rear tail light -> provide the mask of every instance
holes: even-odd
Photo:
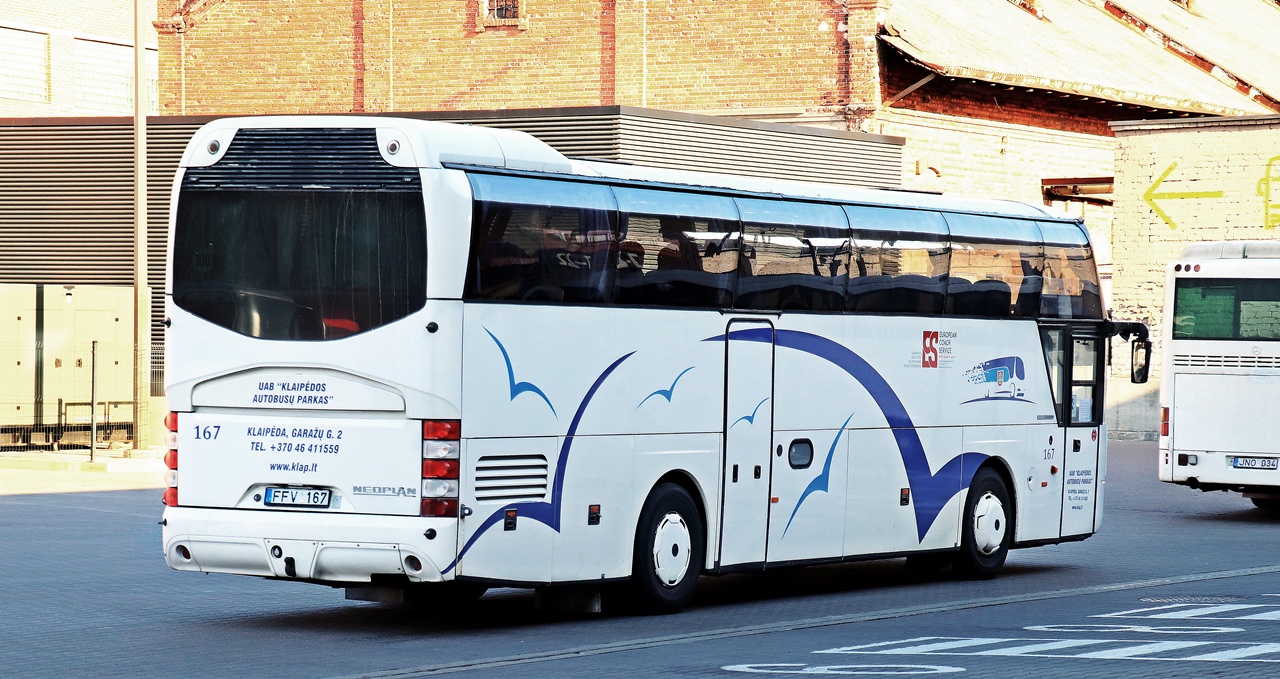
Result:
[[[1166,437],[1170,436],[1170,409],[1167,407],[1161,407],[1161,436]]]
[[[425,420],[423,424],[421,500],[420,516],[452,518],[458,516],[459,508],[460,446],[461,425],[459,420]]]
[[[163,419],[168,433],[166,437],[168,450],[163,458],[167,469],[165,477],[167,487],[163,494],[162,501],[167,506],[175,508],[178,504],[178,458],[177,443],[178,413],[171,412]]]

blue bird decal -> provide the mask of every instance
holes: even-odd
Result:
[[[755,416],[757,415],[760,408],[765,402],[769,400],[768,396],[756,406],[751,415],[741,417],[736,420],[730,425],[730,429],[738,423],[743,421],[747,421],[749,425],[753,425]]]
[[[653,392],[647,396],[637,405],[637,409],[654,396],[661,396],[670,403],[677,383],[685,374],[694,369],[693,365],[680,373],[671,384],[670,388],[662,390],[658,390]]]
[[[808,485],[802,493],[796,504],[783,532],[784,536],[806,498],[812,493],[820,491],[826,493],[829,489],[829,479],[833,456],[843,432],[853,417],[852,412],[838,430],[828,453],[823,469]]]
[[[508,353],[504,346],[492,332],[485,328],[485,332],[490,336],[498,347],[504,360],[508,378],[511,402],[522,393],[532,393],[541,398],[551,410],[554,416],[559,417],[555,409],[548,397],[534,384],[527,382],[517,382],[515,378],[512,363]]]

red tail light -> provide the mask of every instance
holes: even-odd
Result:
[[[424,517],[443,517],[456,518],[459,513],[459,481],[461,468],[460,447],[461,423],[457,420],[424,420],[423,424],[421,502],[420,515]]]
[[[456,440],[461,438],[461,423],[457,420],[425,420],[423,423],[423,440]]]
[[[168,431],[167,438],[168,449],[164,457],[164,462],[168,470],[165,475],[167,487],[162,498],[164,504],[169,507],[178,507],[177,480],[178,458],[177,445],[178,413],[170,411],[164,418],[164,424]]]
[[[424,517],[451,518],[457,518],[459,505],[457,498],[448,498],[446,499],[422,499],[420,515]]]
[[[1161,410],[1161,436],[1168,437],[1170,434],[1170,409],[1164,406]]]
[[[458,479],[460,470],[460,461],[455,459],[424,459],[422,463],[422,479]]]

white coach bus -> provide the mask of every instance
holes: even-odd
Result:
[[[951,556],[959,573],[988,578],[1002,566],[1008,549],[1084,539],[1100,526],[1106,462],[1102,398],[1106,339],[1116,332],[1145,334],[1145,326],[1105,321],[1090,244],[1081,223],[1023,204],[740,178],[572,160],[523,133],[412,120],[350,116],[225,119],[205,125],[188,145],[174,187],[167,288],[166,374],[172,436],[162,549],[173,569],[250,575],[344,587],[352,599],[402,591],[419,598],[473,595],[488,586],[590,585],[628,580],[649,611],[676,611],[689,601],[699,575],[902,555]]]
[[[1193,244],[1185,248],[1179,260],[1168,265],[1163,333],[1163,374],[1161,382],[1160,480],[1206,491],[1240,491],[1259,508],[1280,511],[1280,424],[1273,407],[1280,397],[1280,241],[1230,241]]]

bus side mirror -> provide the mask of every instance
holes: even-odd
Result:
[[[1140,339],[1135,339],[1131,344],[1132,357],[1131,370],[1131,382],[1137,384],[1142,384],[1147,382],[1149,374],[1149,369],[1152,346],[1150,340]]]

